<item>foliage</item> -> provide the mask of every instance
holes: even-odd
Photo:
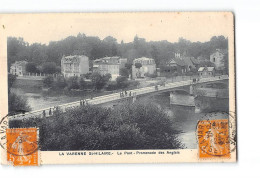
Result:
[[[12,74],[8,74],[8,91],[10,91],[10,89],[13,85],[16,79],[16,76]]]
[[[109,74],[103,75],[99,74],[101,73],[95,72],[91,75],[91,80],[95,90],[101,90],[107,83],[111,77],[111,75]]]
[[[118,88],[117,82],[115,81],[109,81],[106,87],[106,90],[111,91],[119,89]]]
[[[79,89],[80,87],[79,82],[79,78],[76,76],[74,76],[67,79],[67,86],[69,90],[72,89]]]
[[[126,69],[131,70],[132,68],[132,64],[130,63],[125,63],[125,68],[128,68]]]
[[[127,81],[128,81],[127,77],[123,76],[120,76],[116,78],[117,86],[122,89],[127,87],[128,85]]]
[[[46,74],[53,74],[57,72],[57,68],[55,63],[53,62],[48,62],[44,64],[43,64],[42,68],[42,72]]]
[[[28,63],[27,63],[25,68],[27,72],[32,73],[38,73],[39,71],[35,63],[31,62],[30,62]]]
[[[128,79],[129,75],[129,70],[126,68],[121,68],[119,73],[121,77],[122,76],[127,77]]]
[[[106,83],[110,80],[111,80],[112,77],[110,73],[108,73],[103,76],[104,80]]]
[[[54,83],[54,79],[53,76],[46,76],[43,80],[43,86],[46,87],[52,87]]]
[[[79,33],[77,36],[71,36],[59,41],[53,41],[46,45],[37,43],[29,44],[22,39],[23,38],[8,37],[8,67],[16,61],[25,59],[29,62],[32,62],[38,65],[42,66],[47,62],[52,62],[56,64],[56,66],[60,66],[60,61],[63,55],[86,55],[92,60],[93,60],[107,56],[120,56],[128,59],[128,63],[131,63],[133,59],[143,57],[143,56],[155,59],[156,65],[164,65],[174,56],[174,52],[179,52],[188,56],[192,56],[196,58],[201,57],[205,59],[209,59],[211,53],[212,53],[217,49],[228,49],[228,39],[223,36],[215,36],[210,39],[210,41],[204,42],[192,42],[180,37],[179,42],[172,43],[165,40],[163,41],[154,41],[148,42],[143,38],[135,36],[132,42],[119,44],[115,38],[110,36],[107,37],[102,40],[97,37],[85,36],[87,35]],[[130,71],[130,68],[126,66]]]
[[[140,63],[135,63],[135,67],[138,69],[140,69],[142,66],[142,64]]]
[[[63,89],[67,86],[66,79],[65,80],[64,76],[58,76],[56,80],[55,82],[54,80],[54,88],[59,89]]]
[[[10,114],[12,114],[27,112],[31,110],[30,106],[28,104],[26,99],[19,96],[14,93],[10,92],[8,95],[8,110]]]
[[[184,148],[177,138],[179,131],[175,130],[173,121],[164,110],[152,104],[135,103],[121,105],[113,109],[109,108],[104,108],[96,106],[82,106],[77,108],[71,109],[64,113],[57,112],[53,116],[46,118],[33,118],[23,121],[10,121],[10,127],[34,127],[36,126],[40,128],[40,142],[39,140],[41,150],[45,151],[72,150],[121,150],[144,149],[175,149]]]

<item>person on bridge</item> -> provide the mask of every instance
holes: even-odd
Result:
[[[129,96],[131,96],[131,90],[129,93]]]
[[[43,112],[43,117],[46,117],[46,113],[44,109]]]
[[[49,112],[50,117],[52,115],[52,111],[50,107]]]
[[[85,104],[85,100],[82,100],[83,107]]]
[[[127,96],[127,91],[125,91],[125,96]]]

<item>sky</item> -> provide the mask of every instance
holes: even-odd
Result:
[[[112,36],[116,38],[120,44],[122,39],[125,42],[132,42],[135,36],[144,38],[148,41],[155,41],[166,40],[170,42],[177,42],[180,37],[182,37],[193,42],[199,41],[202,42],[209,41],[212,36],[224,35],[226,38],[230,35],[232,28],[233,17],[231,13],[217,13],[211,12],[183,13],[153,13],[149,13],[72,13],[68,14],[64,13],[48,14],[10,14],[3,17],[0,16],[1,28],[6,34],[7,36],[22,37],[26,42],[47,44],[51,41],[57,41],[72,35],[75,36],[79,33],[83,33],[89,36],[96,36],[102,39],[108,36]]]

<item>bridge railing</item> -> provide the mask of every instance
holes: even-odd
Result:
[[[10,119],[21,119],[35,117],[45,117],[52,116],[55,112],[59,111],[61,112],[65,112],[69,109],[70,109],[83,105],[88,104],[92,104],[92,105],[104,103],[109,102],[120,99],[122,99],[122,97],[120,97],[120,93],[112,93],[114,94],[110,94],[102,96],[95,97],[91,99],[86,99],[74,102],[64,104],[47,108],[35,111],[29,112],[27,112],[23,114],[19,114],[7,117]],[[173,88],[178,87],[194,84],[193,80],[188,80],[184,81],[180,81],[172,83],[166,83],[163,85],[158,85],[156,88],[155,86],[142,88],[132,90],[130,91],[136,95],[136,96],[154,92],[159,91],[161,91]],[[202,83],[213,81],[216,81],[226,79],[228,79],[228,76],[219,76],[215,77],[205,78],[200,78],[198,82],[195,83]],[[126,94],[125,98],[129,97],[133,97]]]

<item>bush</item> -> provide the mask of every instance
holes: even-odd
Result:
[[[72,89],[79,89],[80,87],[79,80],[77,76],[73,77],[68,78],[67,83],[68,88],[69,90]]]
[[[48,76],[44,78],[43,81],[43,86],[46,87],[52,87],[54,83],[54,79],[53,76]]]
[[[106,90],[111,91],[119,89],[118,88],[117,82],[113,81],[109,81],[111,82],[108,82],[106,89]]]
[[[120,70],[120,74],[119,72],[120,76],[122,76],[127,77],[128,79],[129,75],[129,70],[126,68],[121,68]]]
[[[44,65],[42,67],[42,72],[46,74],[53,74],[57,72],[61,72],[59,70],[61,69],[57,68],[55,63],[53,62],[46,62],[48,63],[44,63]]]
[[[8,109],[9,113],[13,114],[27,112],[31,110],[30,106],[28,104],[26,99],[19,96],[14,93],[9,93],[8,96]]]
[[[25,67],[27,72],[32,73],[39,73],[39,71],[35,63],[30,62],[28,63],[27,63]]]
[[[64,113],[57,113],[48,118],[33,118],[22,121],[10,121],[10,127],[34,127],[36,126],[40,128],[40,139],[39,143],[42,151],[51,150],[51,151],[64,150],[121,150],[144,149],[178,149],[183,147],[176,137],[180,133],[174,129],[174,124],[167,114],[167,112],[152,104],[135,103],[133,104],[123,104],[114,109],[95,106],[82,106],[77,108],[71,109]]]
[[[123,76],[120,76],[116,78],[117,85],[120,89],[121,87],[122,89],[127,87],[128,85],[127,81],[128,81],[127,77]]]
[[[15,76],[17,75],[8,74],[8,92],[10,92],[10,88],[12,87],[15,82],[17,77]]]
[[[131,80],[132,81],[127,81],[127,87],[130,88],[134,89],[135,88],[139,86],[140,84],[140,82],[139,81]]]
[[[54,87],[57,89],[63,89],[67,86],[66,79],[62,76],[58,76],[56,81],[54,83]]]
[[[101,75],[100,73],[96,72],[94,72],[91,76],[91,78],[92,84],[95,89],[95,90],[99,90],[103,88],[111,78],[111,74]]]

